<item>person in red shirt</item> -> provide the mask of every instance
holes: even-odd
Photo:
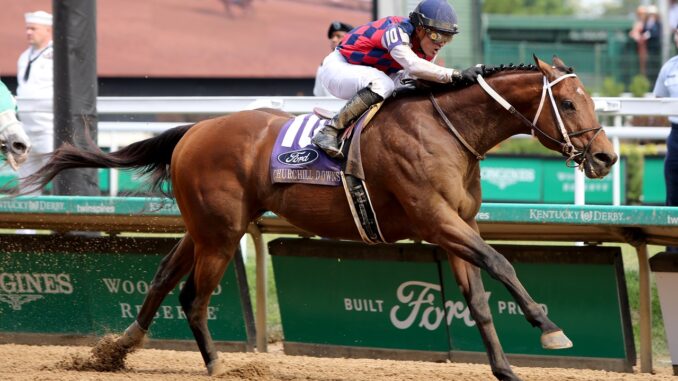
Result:
[[[462,71],[437,65],[432,62],[442,47],[449,43],[458,32],[457,15],[451,5],[445,0],[422,0],[408,18],[395,16],[386,17],[355,28],[345,35],[338,47],[324,59],[319,75],[320,81],[332,96],[349,100],[337,114],[321,129],[312,137],[312,142],[322,149],[331,157],[342,158],[343,154],[339,149],[338,134],[371,106],[385,99],[393,93],[395,82],[407,78],[414,78],[443,83],[462,81],[475,82],[477,74],[483,74],[483,67],[473,67]]]

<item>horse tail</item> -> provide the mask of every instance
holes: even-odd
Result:
[[[157,191],[167,196],[171,196],[171,187],[163,189],[163,182],[170,179],[169,167],[174,149],[180,140],[194,124],[178,126],[165,131],[158,136],[133,143],[115,152],[105,153],[92,141],[88,149],[82,149],[66,143],[52,153],[50,160],[40,170],[22,180],[23,184],[20,194],[26,194],[44,187],[60,172],[67,169],[82,168],[112,168],[135,169],[142,175],[149,175],[151,179],[150,191]]]

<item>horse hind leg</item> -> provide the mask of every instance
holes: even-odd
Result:
[[[513,372],[502,348],[494,326],[488,300],[482,280],[479,268],[451,254],[448,254],[448,260],[451,266],[456,279],[467,302],[471,314],[477,326],[486,349],[492,371],[495,377],[500,380],[512,381],[520,380]]]
[[[118,339],[117,344],[130,351],[134,348],[140,346],[151,324],[156,313],[167,294],[174,289],[183,276],[189,272],[193,263],[194,244],[190,235],[186,234],[184,236],[162,260],[152,281],[142,306],[134,322],[127,328],[122,336]]]
[[[218,285],[224,273],[236,250],[240,237],[234,237],[225,244],[200,245],[196,243],[194,267],[180,294],[179,298],[183,309],[187,317],[188,323],[195,338],[210,376],[215,376],[225,373],[225,368],[218,360],[218,354],[207,325],[207,310],[211,295]]]

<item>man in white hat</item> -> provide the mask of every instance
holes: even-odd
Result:
[[[39,98],[47,101],[47,107],[51,108],[53,96],[53,70],[52,15],[44,11],[25,13],[26,34],[29,45],[28,49],[22,53],[18,60],[17,75],[18,86],[17,91],[17,103],[19,116],[30,139],[33,146],[28,159],[19,170],[19,176],[23,178],[35,172],[45,164],[48,158],[46,154],[53,151],[54,118],[52,112],[25,112],[25,104],[20,98]]]

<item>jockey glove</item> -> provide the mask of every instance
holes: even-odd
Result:
[[[477,75],[485,75],[485,68],[484,64],[479,66],[475,66],[465,69],[460,72],[458,80],[464,83],[468,84],[477,83]]]

